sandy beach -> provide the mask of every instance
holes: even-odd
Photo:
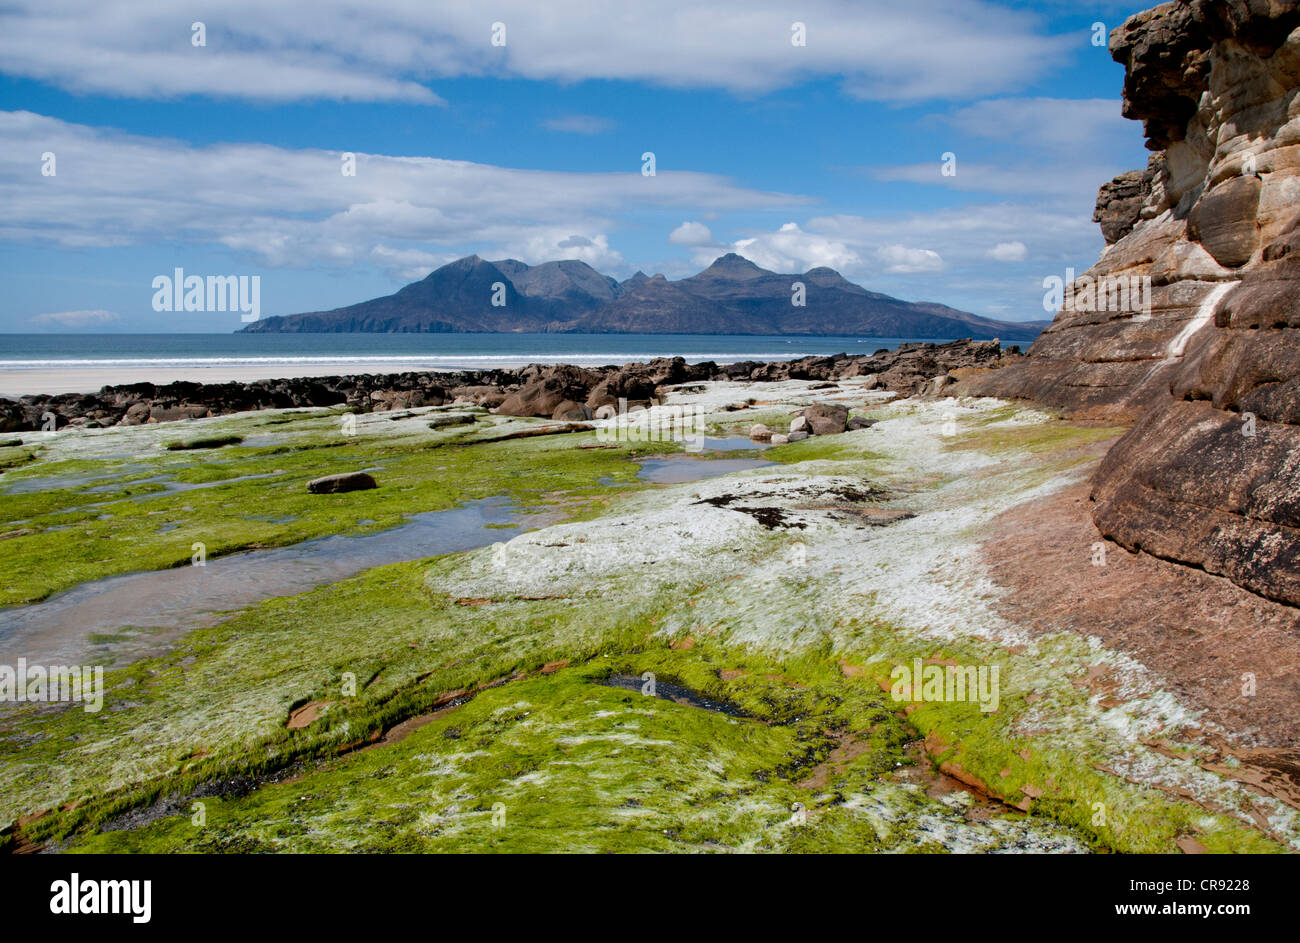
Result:
[[[274,363],[252,366],[247,365],[151,367],[116,366],[108,367],[72,367],[25,369],[0,369],[0,395],[10,397],[34,394],[83,393],[95,392],[104,386],[146,382],[161,384],[184,380],[206,383],[239,382],[309,376],[333,376],[364,373],[395,373],[431,369],[426,362],[386,362],[380,370],[373,364],[292,364]]]

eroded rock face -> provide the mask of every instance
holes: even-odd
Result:
[[[1098,262],[1069,290],[1054,323],[1035,342],[1024,365],[964,383],[957,391],[1033,399],[1088,417],[1133,420],[1166,397],[1184,358],[1205,340],[1205,330],[1184,338],[1187,329],[1211,324],[1225,284],[1236,282],[1264,262],[1264,249],[1288,229],[1300,203],[1300,55],[1300,6],[1289,0],[1179,0],[1136,15],[1111,34],[1110,51],[1125,66],[1124,115],[1143,121],[1152,157],[1146,170],[1127,173],[1102,186],[1095,215],[1109,244]]]
[[[1019,364],[959,383],[959,391],[1037,399],[1082,417],[1136,420],[1136,424],[1105,458],[1093,483],[1094,519],[1102,534],[1126,546],[1207,570],[1265,596],[1300,606],[1300,230],[1300,4],[1275,0],[1179,0],[1135,16],[1111,34],[1110,51],[1126,68],[1124,114],[1144,121],[1148,147],[1156,152],[1144,174],[1125,175],[1102,187],[1096,216],[1109,243],[1101,258],[1079,281],[1106,285],[1109,303],[1119,280],[1149,279],[1150,290],[1137,292],[1142,302],[1114,305],[1076,293]]]
[[[1094,483],[1095,521],[1103,534],[1126,546],[1201,567],[1268,597],[1300,606],[1300,294],[1300,232],[1293,230],[1265,250],[1273,258],[1247,274],[1220,302],[1214,322],[1188,352],[1171,382],[1171,394],[1154,406],[1105,458]]]
[[[528,380],[522,388],[506,397],[496,410],[501,415],[550,418],[564,404],[580,403],[586,399],[589,388],[599,382],[599,377],[579,367],[568,365],[556,365],[533,379]]]
[[[1092,221],[1099,223],[1107,245],[1111,245],[1130,233],[1139,220],[1141,211],[1149,195],[1155,172],[1153,165],[1146,170],[1124,172],[1100,188]]]

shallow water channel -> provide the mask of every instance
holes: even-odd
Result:
[[[220,621],[222,614],[273,597],[297,594],[377,566],[485,546],[548,522],[549,516],[517,511],[505,497],[492,497],[449,509],[411,515],[403,525],[373,534],[317,538],[282,548],[244,552],[208,559],[204,565],[125,574],[85,583],[32,605],[0,609],[0,664],[13,664],[21,656],[33,663],[83,664],[111,653],[115,662],[154,651],[188,631]]]

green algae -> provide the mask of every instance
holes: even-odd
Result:
[[[961,431],[947,444],[947,448],[973,450],[994,455],[1050,454],[1068,447],[1078,447],[1118,437],[1127,431],[1127,427],[1104,425],[1062,422],[1051,423],[1048,429],[1036,428],[1037,424],[1009,425],[996,428],[978,428]]]
[[[1189,802],[1170,784],[1133,782],[1113,769],[1124,750],[1108,730],[1088,728],[1088,695],[1070,681],[1097,654],[1080,639],[1060,636],[1019,652],[976,638],[936,640],[880,615],[876,592],[864,593],[851,620],[818,611],[823,584],[784,585],[788,598],[767,600],[777,619],[798,611],[809,624],[794,645],[759,634],[738,598],[755,591],[719,572],[685,572],[637,593],[638,572],[620,572],[574,585],[557,583],[545,597],[505,592],[480,599],[486,550],[377,569],[300,596],[266,601],[213,628],[193,632],[167,655],[111,672],[109,695],[99,716],[74,709],[0,719],[5,818],[80,800],[25,827],[24,834],[88,851],[451,850],[927,851],[1037,847],[1061,834],[1097,850],[1167,852],[1185,835],[1216,851],[1279,851],[1281,846],[1249,825],[1246,810]],[[988,714],[971,702],[896,703],[886,691],[890,668],[916,657],[1000,666],[1003,685],[999,710]],[[953,808],[896,778],[916,762],[915,739],[930,743],[933,762],[955,764],[1007,803],[1024,803],[1032,814],[1002,808],[1000,833],[985,834]],[[790,473],[884,475],[897,459],[867,446],[881,429],[767,450]],[[1004,458],[1033,457],[1005,474],[1030,489],[1083,461],[1067,453],[1096,432],[1067,424],[1025,423],[1000,449]],[[626,517],[635,528],[640,507],[594,483],[597,474],[630,484],[637,471],[624,450],[589,450],[596,459],[567,490],[584,522]],[[600,685],[605,676],[647,673],[743,708],[750,718],[740,719]],[[208,784],[233,775],[263,776],[291,767],[303,778],[264,785],[239,798],[205,797],[207,824],[194,827],[188,802]],[[431,711],[458,690],[473,696],[395,744],[349,753],[400,721]],[[483,459],[483,449],[519,450],[521,475],[554,459],[545,437],[463,449],[507,475],[511,460]],[[785,552],[786,536],[763,534],[734,548],[741,573]],[[151,824],[98,832],[120,813],[168,798]],[[291,711],[308,703],[323,703],[319,718],[301,731],[285,728]],[[825,765],[846,737],[866,745],[826,775]],[[934,443],[943,452],[978,451],[960,437]],[[937,473],[923,487],[946,488],[959,476]],[[450,470],[444,446],[423,455]]]
[[[195,543],[202,543],[208,558],[248,549],[284,546],[317,537],[398,526],[408,514],[444,509],[477,499],[505,495],[525,507],[555,500],[558,495],[593,494],[607,489],[597,481],[606,476],[620,484],[635,484],[635,471],[619,460],[633,449],[624,443],[611,450],[578,448],[594,439],[594,432],[492,442],[490,427],[469,433],[364,434],[349,438],[322,432],[330,421],[313,416],[296,421],[307,428],[293,446],[227,447],[214,459],[151,454],[107,460],[57,458],[29,466],[3,482],[48,479],[54,486],[44,490],[6,494],[0,506],[0,531],[20,520],[32,532],[0,542],[0,565],[7,576],[0,587],[0,606],[37,601],[78,583],[130,571],[189,565]],[[377,466],[378,490],[326,496],[308,495],[304,484],[314,477]],[[149,479],[162,475],[174,483],[206,487],[173,491]],[[94,475],[96,480],[77,487],[56,487],[60,480]],[[261,521],[237,512],[256,508]],[[239,428],[237,420],[225,420],[223,429]],[[160,522],[178,525],[159,533]]]
[[[680,653],[660,646],[635,656],[600,656],[581,666],[508,683],[479,693],[463,705],[448,710],[398,743],[328,763],[290,782],[267,786],[241,799],[205,801],[206,823],[196,828],[189,809],[139,830],[106,832],[74,842],[71,851],[193,851],[737,851],[902,850],[934,844],[919,825],[902,823],[882,835],[876,821],[845,806],[840,790],[866,788],[910,762],[905,749],[911,731],[884,705],[879,691],[849,686],[837,672],[812,670],[797,688],[776,674],[777,665],[751,655],[722,683],[717,665],[730,661],[721,648]],[[599,684],[614,670],[696,684],[741,703],[754,717],[741,719]],[[822,794],[804,788],[804,783],[842,737],[861,736],[863,752],[838,768]],[[936,815],[953,814],[914,792],[904,805]]]

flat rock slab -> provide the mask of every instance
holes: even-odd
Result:
[[[377,487],[377,482],[370,474],[362,472],[354,472],[327,476],[311,480],[307,484],[307,490],[314,494],[330,494],[372,489]]]

